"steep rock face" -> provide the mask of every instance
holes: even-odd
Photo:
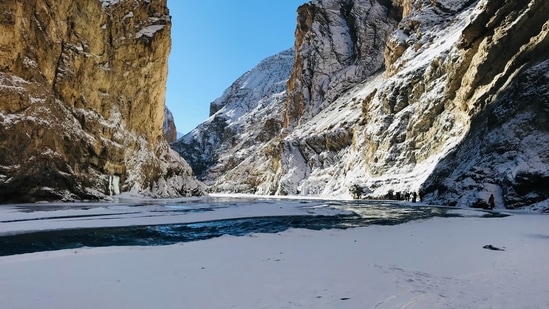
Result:
[[[398,8],[389,1],[351,0],[344,1],[340,0],[322,1],[317,0],[305,4],[299,7],[296,31],[296,39],[295,43],[296,55],[295,62],[291,77],[288,83],[288,96],[285,127],[290,127],[308,121],[327,105],[335,100],[338,96],[377,71],[381,70],[384,64],[383,51],[387,38],[395,27],[400,17]]]
[[[517,207],[536,204],[549,206],[548,180],[549,158],[547,120],[548,102],[547,71],[548,61],[549,1],[527,0],[502,2],[479,0],[418,0],[366,1],[327,0],[312,2],[300,7],[296,32],[296,58],[288,86],[288,98],[284,107],[285,127],[280,134],[247,150],[246,157],[217,175],[213,190],[265,194],[350,197],[353,189],[359,188],[363,197],[386,197],[389,192],[418,192],[424,202],[464,206],[482,206],[490,194],[495,194],[497,207]],[[372,50],[362,50],[366,47],[378,46]],[[223,135],[214,135],[223,143]],[[249,121],[242,117],[242,125]]]
[[[547,101],[549,97],[549,61],[546,60],[536,65],[521,70],[510,85],[506,86],[493,102],[473,117],[470,130],[457,148],[440,162],[432,174],[422,186],[427,198],[438,204],[487,206],[486,202],[490,194],[494,193],[497,204],[513,208],[534,204],[546,200],[549,196],[549,153],[548,149],[549,135],[549,105]]]
[[[0,124],[0,193],[0,201],[54,199],[90,199],[101,198],[113,192],[130,191],[159,196],[178,196],[201,192],[200,184],[193,179],[190,168],[169,147],[163,138],[164,100],[168,53],[170,49],[170,19],[165,1],[54,1],[39,0],[30,2],[11,1],[0,3],[3,13],[0,22]]]
[[[177,139],[177,131],[173,115],[170,110],[166,107],[165,110],[165,114],[163,124],[163,132],[167,142],[172,143],[176,141]]]
[[[541,137],[534,123],[527,121],[528,108],[518,104],[510,111],[498,98],[504,93],[517,86],[518,73],[548,57],[542,40],[547,34],[543,24],[546,20],[547,6],[538,1],[527,1],[521,4],[500,7],[494,2],[438,1],[439,6],[426,1],[416,1],[415,10],[402,20],[389,42],[402,41],[405,49],[393,55],[394,48],[386,48],[387,81],[363,107],[366,126],[360,135],[367,178],[362,183],[378,197],[389,191],[419,191],[425,200],[435,203],[468,206],[484,203],[492,192],[500,206],[514,207],[546,200],[547,195],[536,190],[523,190],[519,197],[510,188],[514,187],[512,177],[493,177],[496,173],[513,174],[514,165],[521,164],[508,157],[500,157],[503,153],[485,142],[486,148],[461,141],[480,134],[489,134],[493,140],[506,140],[514,129]],[[540,167],[547,169],[548,161],[538,155],[548,151],[543,144],[534,148],[518,160],[537,167],[532,170],[535,175]],[[496,109],[503,116],[492,120],[494,132],[478,125],[482,113],[485,117]],[[531,84],[522,82],[516,91],[534,92],[534,96],[543,101],[546,92]],[[521,119],[511,126],[509,114]],[[523,98],[517,97],[518,102],[525,102]],[[538,198],[525,198],[528,194]],[[500,126],[507,129],[496,130]],[[480,147],[484,151],[474,151]],[[478,170],[491,172],[473,172]]]
[[[549,147],[547,143],[549,139],[549,85],[549,22],[547,18],[549,3],[545,1],[525,1],[507,2],[502,6],[492,2],[481,2],[483,11],[474,18],[461,34],[459,48],[462,56],[456,70],[449,76],[448,89],[456,92],[455,99],[471,117],[470,130],[457,148],[439,164],[422,189],[435,203],[466,205],[476,204],[482,207],[490,193],[495,193],[497,203],[512,208],[538,203],[549,198]],[[457,71],[462,74],[461,85],[451,81],[456,78]]]
[[[415,1],[412,10],[401,21],[389,39],[385,50],[386,68],[384,81],[378,87],[369,82],[362,90],[371,89],[371,94],[363,99],[361,121],[355,128],[354,145],[339,153],[341,160],[336,169],[311,169],[308,176],[298,182],[296,194],[309,187],[321,187],[316,192],[323,194],[343,193],[343,189],[353,183],[360,183],[371,196],[383,197],[390,191],[401,192],[420,191],[427,201],[435,203],[469,206],[484,200],[493,192],[500,206],[513,207],[547,200],[546,182],[547,158],[546,129],[537,121],[528,121],[538,112],[540,119],[544,119],[542,111],[547,105],[547,94],[540,62],[547,60],[547,3],[540,1],[525,1],[521,3],[508,3],[502,7],[493,2],[477,1]],[[529,137],[523,146],[527,148],[513,157],[502,152],[496,145],[507,145],[509,136]],[[499,118],[490,117],[494,133],[479,125],[491,112],[498,111]],[[468,139],[480,134],[488,134],[492,140],[479,144],[466,143]],[[405,49],[400,51],[390,48],[391,43],[398,40],[405,42]],[[477,173],[472,183],[469,170],[490,170],[490,173]],[[530,139],[542,141],[535,148]],[[288,187],[295,188],[295,177],[289,177],[293,180]],[[319,184],[323,176],[327,178],[325,186]],[[300,154],[307,154],[300,146]],[[301,155],[309,162],[308,155]],[[540,102],[536,108],[533,102]]]
[[[249,71],[244,74],[227,89],[220,98],[211,103],[211,115],[205,122],[173,144],[172,148],[181,154],[189,163],[198,177],[207,183],[211,183],[248,158],[258,146],[269,141],[280,133],[283,123],[284,103],[286,99],[286,86],[293,63],[294,51],[290,49],[266,59]],[[235,179],[229,182],[237,186],[239,182],[250,183],[245,179]]]

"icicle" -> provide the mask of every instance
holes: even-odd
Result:
[[[116,195],[120,194],[119,184],[120,178],[119,176],[115,175],[109,175],[109,186],[108,184],[109,191],[109,195],[112,196],[113,194]]]

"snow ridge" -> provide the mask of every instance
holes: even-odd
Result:
[[[217,99],[211,103],[209,118],[195,129],[184,136],[171,146],[172,148],[181,154],[193,168],[194,172],[205,180],[214,179],[215,176],[204,174],[218,162],[237,161],[246,156],[250,149],[257,140],[267,140],[270,136],[278,134],[282,126],[282,110],[286,96],[286,86],[293,63],[294,55],[294,49],[288,49],[265,59],[252,69],[241,76]],[[270,127],[265,129],[265,123],[270,123],[273,133]],[[234,153],[235,149],[239,148],[238,154]]]

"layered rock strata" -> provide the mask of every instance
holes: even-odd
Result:
[[[549,5],[547,1],[529,0],[507,2],[501,5],[493,1],[481,1],[479,6],[482,10],[472,18],[461,34],[456,48],[460,57],[453,70],[447,75],[447,94],[468,116],[468,132],[453,151],[443,159],[421,188],[433,202],[444,204],[485,206],[489,193],[494,193],[497,204],[513,208],[534,204],[549,198],[549,22]]]
[[[388,1],[355,0],[351,1],[335,1],[312,1],[299,7],[297,21],[295,46],[296,52],[294,67],[288,83],[288,97],[285,114],[286,118],[285,127],[291,127],[308,121],[334,100],[348,90],[374,73],[383,69],[384,63],[384,58],[383,54],[385,43],[401,17],[399,8]]]
[[[542,0],[497,1],[475,0],[315,0],[298,8],[294,64],[288,81],[284,106],[279,110],[284,121],[280,133],[248,150],[244,159],[225,166],[213,184],[213,190],[262,194],[350,197],[359,190],[362,197],[383,198],[415,192],[427,203],[483,207],[491,194],[495,194],[497,207],[511,208],[537,204],[549,206],[549,180],[548,81],[548,64],[549,2]],[[230,147],[232,154],[241,148],[235,144]],[[221,135],[213,135],[223,143],[228,141]],[[220,162],[211,156],[213,166]],[[242,116],[241,126],[248,121]]]
[[[163,136],[164,102],[168,54],[170,50],[170,18],[165,1],[106,1],[92,0],[60,1],[38,0],[34,1],[9,1],[0,3],[2,13],[0,20],[0,201],[19,201],[89,199],[103,198],[113,193],[129,191],[154,196],[175,196],[201,194],[201,186],[193,177],[189,166],[170,149]]]

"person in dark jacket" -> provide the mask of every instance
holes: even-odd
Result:
[[[491,194],[488,200],[488,203],[490,207],[490,209],[494,209],[495,205],[495,199],[493,195],[494,194]]]

